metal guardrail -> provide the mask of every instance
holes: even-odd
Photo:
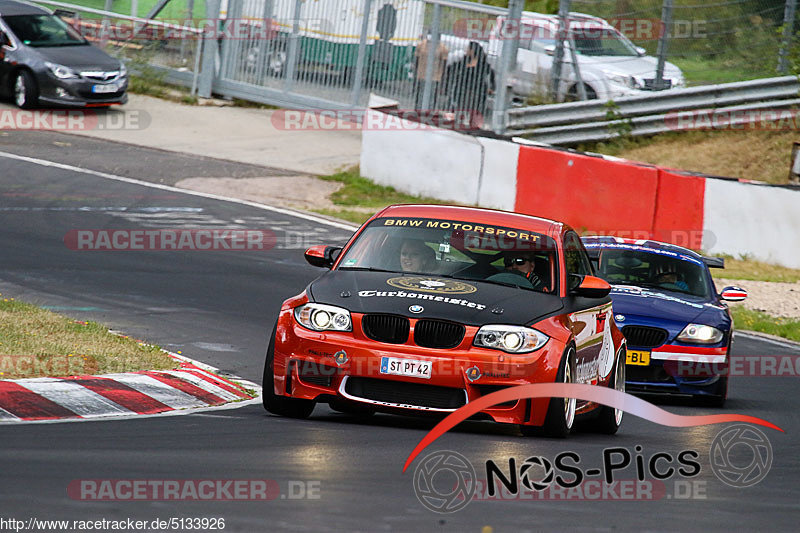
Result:
[[[647,95],[619,98],[612,103],[597,100],[517,108],[508,110],[507,133],[550,144],[571,144],[606,140],[619,136],[622,129],[628,129],[627,134],[634,136],[655,134],[676,130],[674,122],[679,112],[710,109],[710,117],[717,118],[734,115],[731,124],[744,124],[749,118],[736,116],[751,110],[784,109],[800,104],[800,82],[796,76],[786,76],[740,82],[670,90]],[[609,111],[613,112],[614,119],[609,121]]]

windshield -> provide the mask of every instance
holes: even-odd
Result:
[[[628,40],[613,28],[605,28],[597,26],[587,26],[585,27],[571,27],[571,33],[576,47],[576,51],[580,54],[590,56],[638,56],[636,49]]]
[[[377,219],[371,222],[348,249],[338,265],[340,270],[372,270],[477,280],[544,292],[556,292],[557,268],[555,241],[547,236],[522,229],[494,226],[473,222],[435,219],[396,217]]]
[[[690,257],[662,250],[603,249],[600,254],[597,271],[597,275],[614,285],[632,285],[669,291],[707,298],[710,293],[705,267],[701,261]]]
[[[41,15],[24,15],[8,16],[3,19],[16,37],[26,45],[33,47],[46,47],[83,45],[88,44],[76,30],[54,15],[39,14]]]

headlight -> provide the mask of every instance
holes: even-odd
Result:
[[[688,343],[713,344],[720,342],[724,336],[722,331],[708,325],[696,324],[688,324],[678,336],[677,340]]]
[[[475,337],[473,345],[477,346],[500,350],[510,353],[527,353],[537,350],[546,344],[549,339],[548,336],[534,329],[525,327],[508,325],[488,325],[480,328]]]
[[[62,65],[46,62],[45,64],[56,77],[60,79],[64,79],[77,78],[78,74],[72,69],[68,67]]]
[[[631,76],[608,71],[603,71],[609,80],[617,84],[625,86],[630,88],[637,89],[641,88],[641,85],[635,77]]]
[[[120,77],[127,75],[127,68],[124,62],[120,62],[120,66],[119,70],[120,74]]]
[[[310,303],[298,307],[294,310],[294,314],[297,321],[306,328],[318,331],[351,331],[351,317],[349,311],[339,307],[324,304]]]

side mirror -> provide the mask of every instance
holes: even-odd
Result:
[[[637,46],[636,45],[635,49],[639,57],[641,57],[645,56],[647,52],[645,48]]]
[[[586,275],[582,276],[570,274],[568,281],[570,289],[569,292],[577,296],[581,296],[589,298],[604,298],[610,293],[611,287],[609,283],[598,277]]]
[[[316,267],[331,268],[342,249],[341,247],[337,247],[324,245],[316,245],[309,248],[305,251],[304,256],[308,263]]]
[[[725,301],[744,301],[747,297],[747,292],[745,289],[735,286],[728,286],[723,289],[720,294],[721,299]]]
[[[12,45],[10,39],[4,32],[0,31],[0,46],[7,46],[11,47]]]

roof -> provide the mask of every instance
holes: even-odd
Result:
[[[375,215],[381,217],[392,216],[432,218],[455,220],[479,221],[483,223],[529,230],[539,233],[546,234],[556,225],[560,231],[566,224],[548,219],[521,214],[491,209],[440,205],[392,205]]]
[[[692,250],[674,244],[647,239],[639,239],[623,238],[611,236],[587,236],[580,238],[586,248],[593,247],[601,248],[605,245],[615,245],[624,244],[659,250],[666,250],[677,253],[684,254],[699,260],[703,260],[703,256]]]
[[[5,16],[10,16],[32,14],[51,14],[50,11],[42,7],[27,3],[14,0],[0,0],[0,15]]]
[[[605,27],[613,27],[605,20],[599,17],[577,12],[570,12],[568,18],[570,22],[570,26],[580,26],[587,23],[595,25],[599,24]],[[522,11],[522,22],[533,22],[535,21],[546,22],[558,26],[560,17],[553,14],[545,14],[528,11]]]

